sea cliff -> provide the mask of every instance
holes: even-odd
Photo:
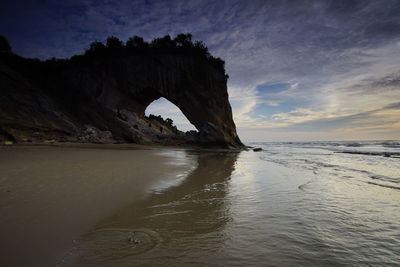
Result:
[[[23,58],[8,51],[0,52],[0,139],[17,142],[59,141],[99,143],[130,143],[149,144],[153,143],[172,144],[191,144],[237,148],[243,146],[237,134],[228,97],[227,86],[227,77],[222,59],[212,57],[205,46],[200,42],[192,43],[190,34],[180,34],[174,40],[167,36],[146,43],[139,37],[133,37],[124,44],[115,37],[108,38],[106,45],[95,41],[84,54],[67,59],[53,59],[44,61]],[[160,97],[164,97],[177,106],[192,124],[197,128],[198,132],[184,133],[173,129],[144,115],[147,106]]]

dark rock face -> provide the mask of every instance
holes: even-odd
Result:
[[[40,63],[31,62],[11,54],[0,58],[0,138],[16,141],[25,141],[29,139],[52,139],[60,141],[106,142],[105,140],[121,142],[150,143],[154,140],[154,127],[142,117],[148,105],[160,97],[164,97],[178,107],[199,132],[197,139],[200,144],[230,147],[243,147],[237,134],[227,93],[227,77],[223,72],[215,68],[204,59],[200,57],[184,55],[118,55],[111,57],[88,60],[77,66],[66,64],[54,67],[41,67]]]

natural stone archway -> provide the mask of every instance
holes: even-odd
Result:
[[[237,135],[235,125],[232,118],[232,112],[228,97],[227,86],[227,78],[225,74],[215,68],[202,58],[191,56],[160,56],[134,56],[115,59],[104,67],[97,63],[93,63],[93,69],[99,69],[94,73],[89,73],[83,77],[83,84],[76,84],[77,87],[85,88],[86,94],[93,95],[92,91],[96,90],[97,94],[96,100],[111,109],[124,109],[130,111],[142,117],[148,105],[158,98],[163,97],[178,107],[186,117],[197,129],[200,135],[200,142],[238,147],[243,146]]]
[[[185,133],[189,131],[191,132],[187,134],[194,134],[197,130],[194,125],[190,123],[190,122],[178,107],[171,102],[166,99],[162,97],[152,102],[146,109],[145,112],[145,117],[148,118],[152,115],[156,117],[160,116],[165,122],[169,118],[172,122],[172,124],[176,127],[179,132]]]
[[[120,111],[128,112],[138,118],[142,117],[148,105],[158,98],[163,97],[177,106],[187,118],[198,130],[200,143],[230,147],[242,147],[243,145],[237,135],[227,91],[227,77],[222,68],[217,68],[203,57],[192,55],[131,55],[117,54],[110,56],[89,58],[78,62],[61,65],[57,68],[49,68],[39,73],[32,70],[28,75],[6,66],[2,67],[7,75],[1,76],[1,81],[5,86],[2,108],[0,110],[3,115],[0,119],[2,131],[12,135],[16,140],[20,140],[33,133],[40,132],[51,138],[57,139],[61,134],[70,138],[81,135],[87,124],[112,135],[115,140],[141,143],[141,137],[134,120],[119,119]],[[19,94],[24,97],[15,97]]]

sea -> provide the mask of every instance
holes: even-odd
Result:
[[[252,150],[239,152],[211,151],[201,151],[186,149],[167,149],[159,151],[160,155],[171,158],[168,164],[185,164],[192,166],[184,172],[175,174],[154,185],[145,197],[120,205],[79,235],[70,237],[71,244],[57,261],[55,266],[374,266],[400,266],[400,141],[364,141],[336,142],[254,142],[246,145],[263,148],[259,153]],[[132,170],[120,170],[122,174],[133,175]],[[78,216],[70,220],[79,220]]]
[[[143,202],[121,209],[117,216],[108,218],[101,225],[107,225],[84,236],[76,248],[81,251],[80,262],[104,264],[112,262],[116,266],[142,265],[199,266],[400,266],[400,141],[362,141],[356,142],[265,142],[251,143],[247,145],[263,148],[261,152],[246,151],[240,153],[186,152],[180,156],[196,160],[196,167],[184,178],[177,179],[175,184],[156,188],[151,196]],[[137,229],[136,235],[142,238],[147,247],[122,249],[117,241],[125,238],[127,229]]]

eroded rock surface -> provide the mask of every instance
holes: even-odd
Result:
[[[227,77],[224,72],[216,68],[202,57],[187,55],[119,55],[91,58],[75,64],[51,64],[22,58],[10,53],[3,53],[0,57],[0,139],[16,141],[43,140],[94,142],[117,142],[153,143],[159,140],[175,141],[179,143],[192,142],[229,147],[243,147],[237,134],[227,93]],[[198,135],[174,133],[165,128],[160,131],[160,126],[146,119],[143,114],[148,105],[160,97],[164,97],[178,107],[198,131]]]

